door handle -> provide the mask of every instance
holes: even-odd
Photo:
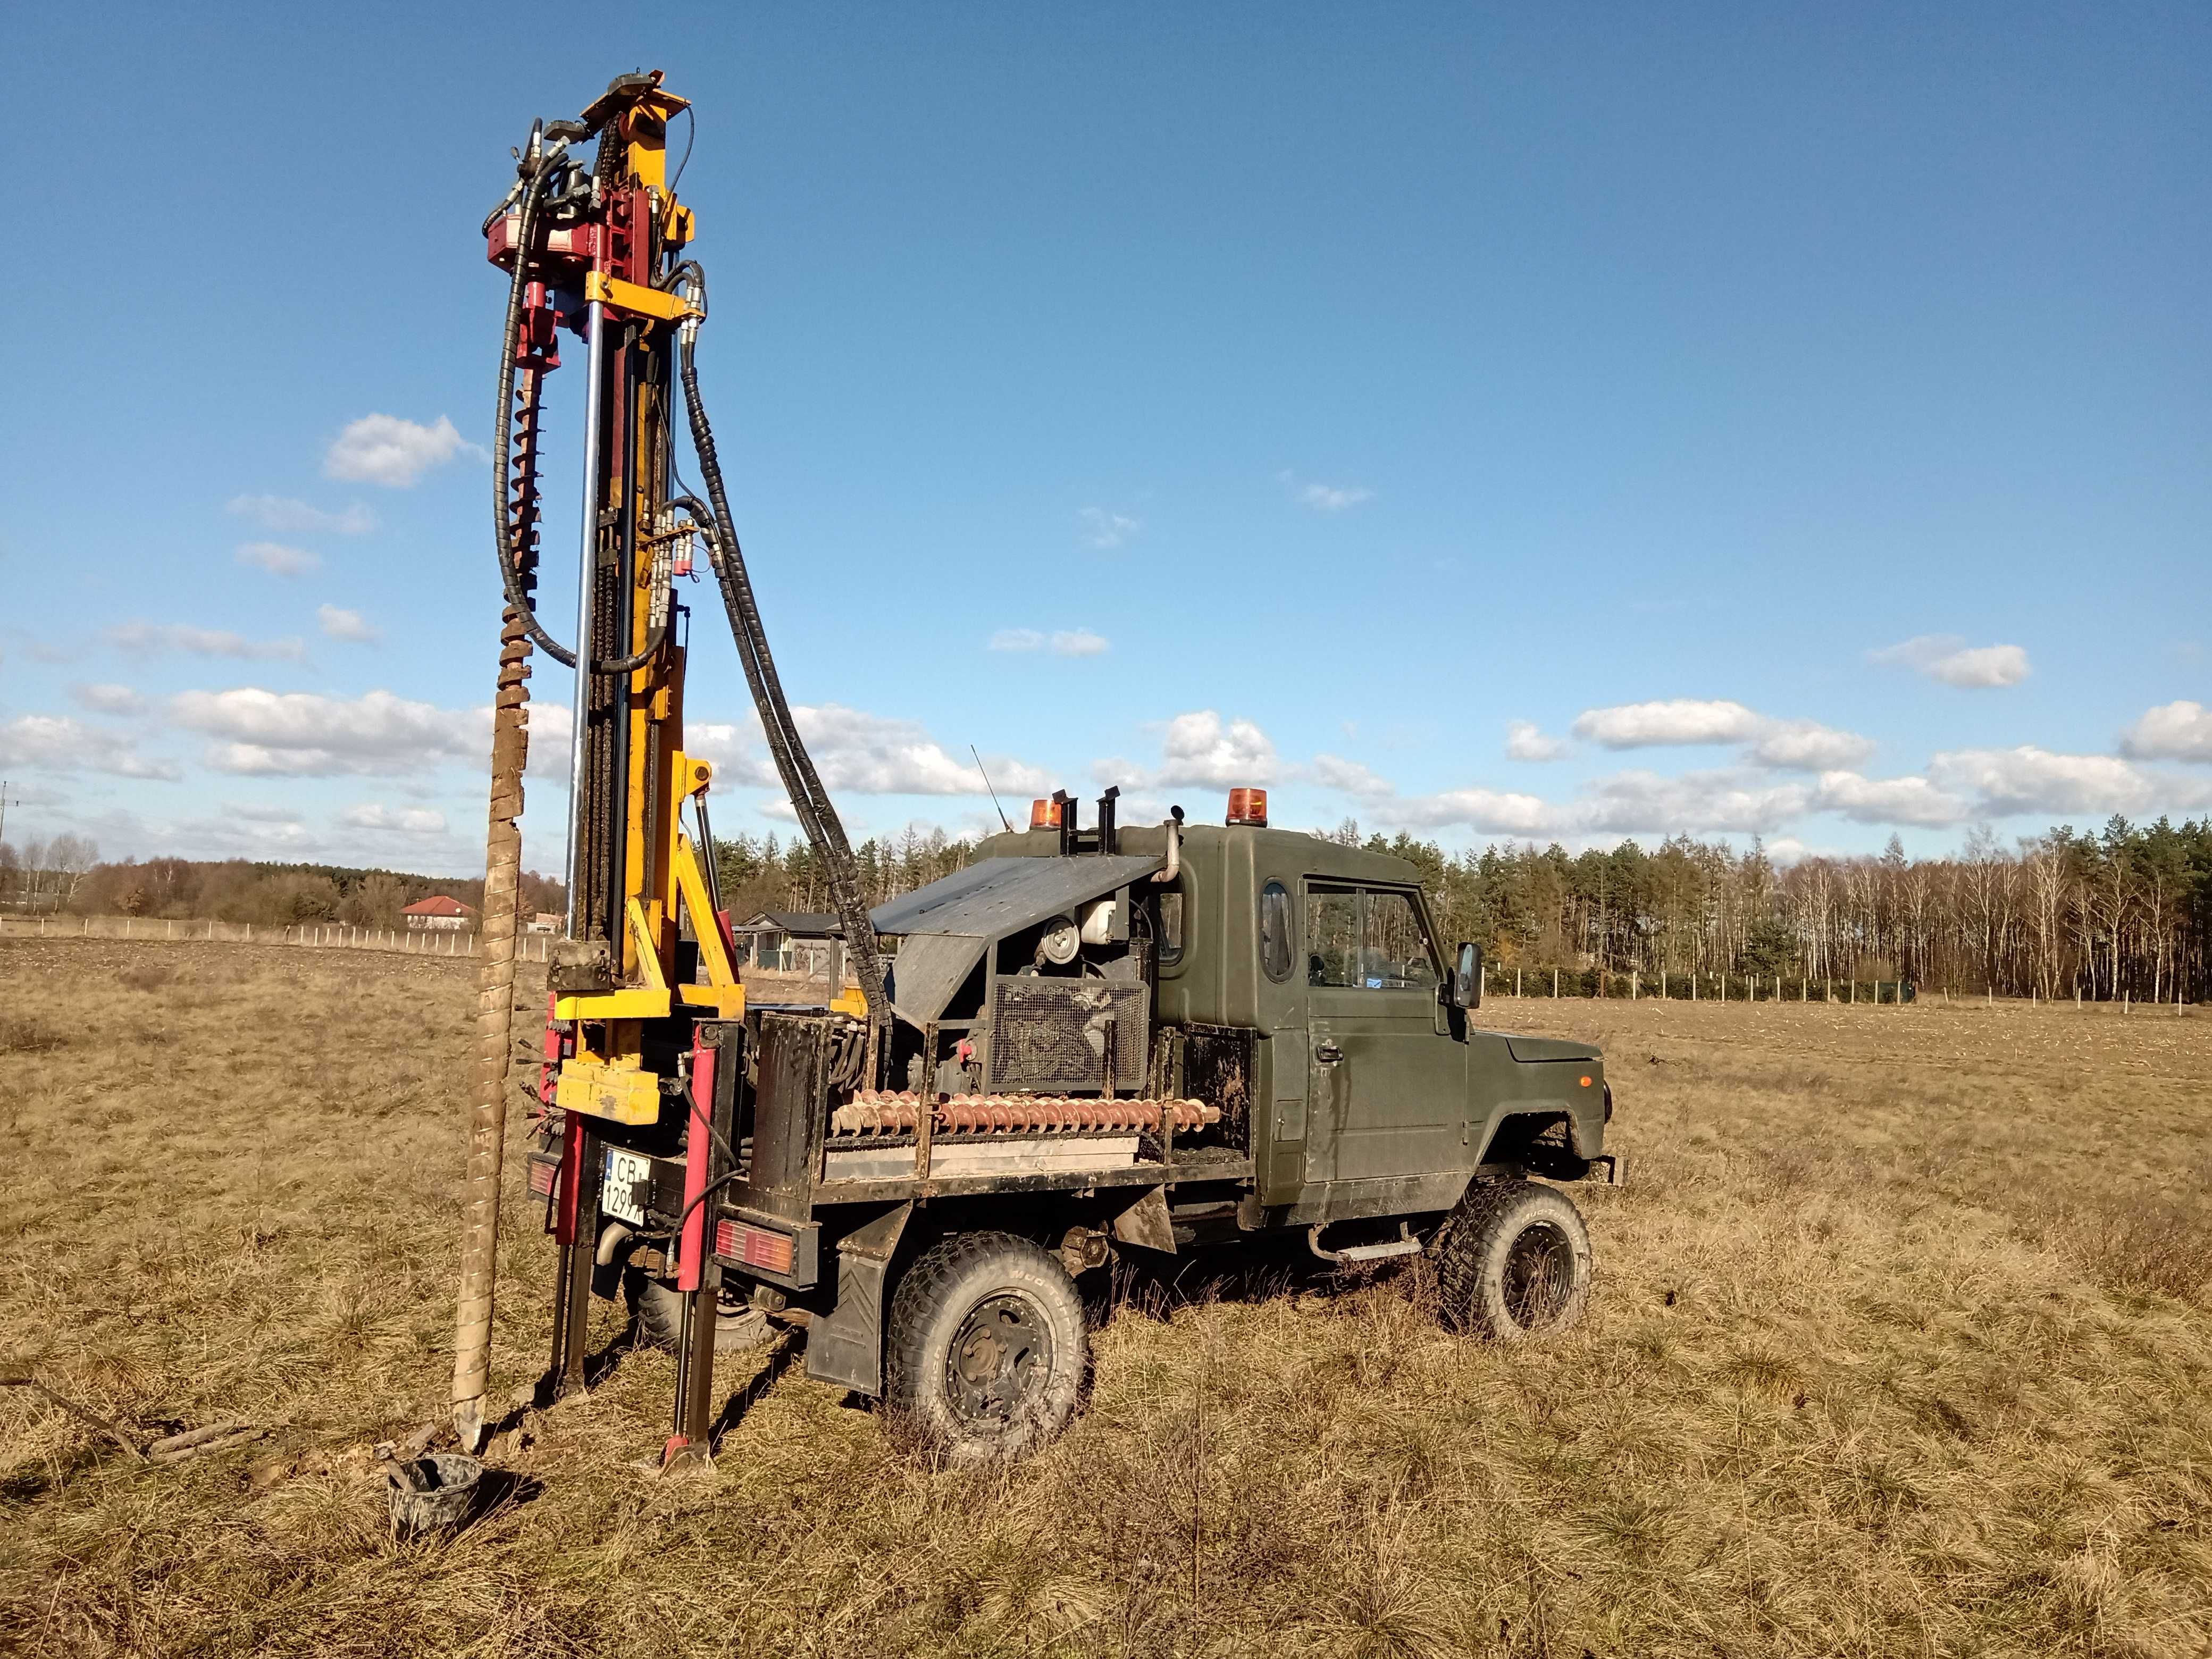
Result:
[[[1315,1048],[1315,1058],[1322,1063],[1336,1063],[1343,1059],[1342,1050],[1332,1042],[1324,1042]]]

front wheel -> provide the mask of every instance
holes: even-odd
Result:
[[[1585,1223],[1571,1200],[1555,1187],[1523,1180],[1474,1182],[1450,1215],[1434,1245],[1441,1316],[1447,1327],[1506,1341],[1523,1340],[1565,1330],[1579,1319],[1588,1298],[1593,1254]]]
[[[948,1237],[922,1253],[902,1274],[892,1297],[888,1333],[885,1403],[916,1425],[925,1439],[956,1463],[1010,1461],[1039,1449],[1061,1432],[1074,1414],[1087,1364],[1087,1340],[1080,1298],[1061,1261],[1030,1241],[1002,1232],[971,1232]]]

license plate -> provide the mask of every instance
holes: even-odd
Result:
[[[606,1216],[641,1226],[645,1219],[644,1196],[649,1190],[653,1163],[646,1156],[613,1147],[606,1151],[600,1208]]]

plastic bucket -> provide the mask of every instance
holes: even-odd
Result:
[[[476,1458],[456,1453],[434,1453],[404,1466],[416,1476],[411,1486],[397,1469],[387,1471],[389,1508],[393,1532],[402,1538],[417,1536],[456,1527],[468,1517],[479,1490],[484,1466]]]

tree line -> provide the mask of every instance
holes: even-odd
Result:
[[[2094,833],[2062,826],[2008,846],[1980,829],[1948,856],[1911,860],[1895,836],[1878,856],[1808,858],[1778,868],[1762,847],[1673,836],[1649,851],[1634,841],[1571,854],[1559,845],[1498,844],[1455,852],[1408,836],[1364,835],[1347,819],[1328,838],[1407,859],[1419,870],[1446,945],[1473,939],[1499,969],[1571,973],[1598,984],[1605,975],[1775,976],[1795,981],[1898,981],[2025,997],[2201,1000],[2212,980],[2212,820],[2138,824],[2116,816]],[[82,837],[61,836],[19,849],[0,842],[0,908],[288,924],[315,921],[397,928],[404,906],[436,892],[478,906],[483,883],[330,866],[164,859],[106,864]],[[738,921],[761,911],[826,911],[830,902],[815,858],[805,839],[739,834],[714,843],[722,903]],[[854,850],[866,900],[873,907],[966,866],[975,842],[911,829],[896,839],[870,839]],[[563,908],[562,884],[533,872],[523,878],[524,914]]]
[[[1409,859],[1419,867],[1449,938],[1477,939],[1500,964],[1607,974],[1767,975],[1815,983],[1881,981],[2049,999],[2199,1000],[2212,980],[2212,820],[2137,824],[2116,816],[2094,834],[2062,826],[2007,846],[1986,828],[1972,830],[1954,854],[1909,859],[1896,836],[1878,856],[1807,858],[1778,869],[1757,840],[1741,852],[1725,842],[1672,837],[1649,852],[1634,842],[1571,855],[1559,847],[1492,847],[1453,856],[1412,838],[1361,837],[1347,823],[1335,837]]]
[[[442,878],[377,868],[245,860],[192,860],[173,858],[101,862],[94,842],[64,835],[20,848],[0,842],[0,914],[70,914],[203,920],[270,926],[340,924],[368,929],[402,930],[404,907],[441,893],[480,910],[483,878]],[[530,872],[520,884],[522,914],[561,911],[565,902],[562,883]]]
[[[2117,816],[2094,834],[2062,826],[2007,846],[1983,828],[1949,856],[1911,860],[1895,836],[1878,856],[1808,858],[1778,868],[1762,847],[1672,836],[1649,851],[1635,841],[1571,854],[1558,845],[1498,844],[1455,853],[1407,835],[1364,835],[1348,819],[1328,838],[1406,859],[1418,867],[1446,945],[1472,939],[1499,969],[1574,974],[1583,988],[1633,973],[1655,988],[1663,973],[1680,984],[1698,975],[1801,982],[1897,982],[2019,996],[2198,1000],[2212,982],[2212,820],[2136,824]],[[733,915],[830,908],[810,847],[770,836],[717,840],[721,887]],[[911,830],[896,842],[870,841],[855,850],[871,906],[964,866],[975,843]]]

